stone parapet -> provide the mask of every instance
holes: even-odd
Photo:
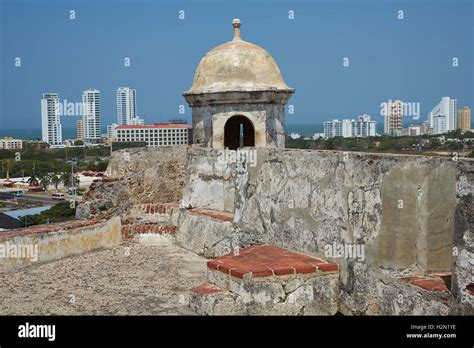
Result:
[[[115,217],[109,220],[100,222],[91,220],[83,221],[73,221],[54,224],[41,225],[22,229],[15,230],[1,234],[0,245],[0,272],[12,271],[19,268],[31,265],[38,262],[46,262],[103,248],[108,248],[121,244],[121,223],[119,217]]]

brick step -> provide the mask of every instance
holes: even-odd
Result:
[[[168,223],[173,224],[173,219],[172,217],[173,211],[178,211],[179,207],[178,203],[146,203],[142,204],[134,205],[127,216],[124,218],[125,222],[150,223]]]
[[[131,217],[134,218],[145,217],[151,215],[166,215],[170,216],[173,212],[174,209],[179,209],[180,207],[179,203],[149,203],[139,204],[132,207],[131,213]],[[233,214],[227,212],[205,209],[197,208],[193,208],[189,207],[191,208],[186,208],[186,211],[194,215],[199,215],[213,218],[222,221],[228,221],[232,222],[234,218]]]
[[[427,291],[445,292],[449,292],[451,288],[451,273],[445,274],[436,274],[425,276],[411,276],[400,278],[401,280],[409,283],[409,284]]]
[[[130,223],[122,225],[122,233],[124,244],[127,244],[132,241],[137,242],[141,244],[153,246],[158,246],[171,245],[175,243],[176,226],[171,224],[157,223]]]
[[[192,289],[190,306],[200,314],[216,314],[224,310],[219,303],[225,303],[230,313],[251,314],[293,314],[334,315],[338,309],[339,285],[338,265],[321,259],[268,244],[256,244],[208,261],[207,283]]]
[[[402,277],[397,277],[387,274],[383,275],[378,285],[379,297],[384,300],[379,302],[380,307],[377,314],[384,315],[450,315],[452,306],[456,306],[456,300],[451,290],[451,273],[445,273],[441,274],[419,275],[406,275]]]
[[[270,244],[257,244],[239,250],[238,254],[233,252],[213,260],[208,261],[207,265],[210,270],[215,270],[233,277],[243,279],[250,279],[260,277],[280,276],[287,275],[338,272],[338,264],[330,263],[324,260],[278,247]]]
[[[219,240],[223,240],[223,235],[230,235],[232,227],[233,214],[224,212],[190,207],[186,209],[180,206],[179,203],[172,202],[170,203],[146,203],[134,205],[128,214],[123,217],[122,221],[123,229],[123,240],[131,240],[135,235],[142,234],[147,234],[148,236],[141,239],[150,238],[149,234],[159,234],[176,235],[176,238],[173,237],[172,242],[182,246],[191,248],[196,247],[196,231],[207,234],[206,243],[213,244],[215,239],[219,244]],[[200,246],[204,251],[210,249],[205,245]],[[177,226],[179,226],[180,234],[177,233]]]
[[[144,203],[133,206],[132,209],[134,211],[149,215],[160,214],[172,214],[173,209],[180,208],[179,203],[174,202],[172,203]],[[193,214],[212,217],[213,218],[224,221],[233,221],[234,215],[227,212],[207,209],[195,208],[186,208],[187,211]]]
[[[228,222],[233,222],[234,218],[234,215],[230,213],[221,211],[205,209],[197,208],[187,208],[187,211],[192,214],[195,215],[210,217],[217,220]]]
[[[145,203],[133,207],[145,214],[169,214],[171,213],[173,208],[178,208],[180,204],[176,203]]]
[[[122,234],[124,239],[128,239],[133,238],[134,235],[141,234],[158,234],[162,235],[166,234],[173,235],[175,234],[177,229],[175,225],[168,224],[152,223],[127,223],[122,225]]]

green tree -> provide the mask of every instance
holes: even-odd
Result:
[[[35,174],[31,174],[30,179],[29,177],[28,184],[31,186],[38,186],[39,184],[39,182],[37,176]]]
[[[430,140],[431,145],[433,149],[436,149],[440,147],[441,145],[441,141],[436,137],[432,137]]]
[[[330,138],[326,140],[324,144],[324,148],[327,150],[331,150],[335,149],[336,145],[335,142],[335,138]]]
[[[69,187],[71,184],[71,173],[66,171],[61,174],[60,179],[63,184],[65,187]]]
[[[79,186],[80,182],[80,180],[77,175],[74,175],[73,179],[72,176],[70,172],[63,172],[61,175],[61,181],[64,185],[66,187],[71,187],[73,186],[77,188]]]
[[[58,173],[54,172],[50,174],[50,182],[55,188],[57,191],[58,186],[61,182],[61,178],[59,174],[58,176]]]
[[[39,179],[39,185],[46,191],[50,183],[51,183],[49,175],[41,175]]]

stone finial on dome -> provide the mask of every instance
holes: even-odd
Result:
[[[237,40],[241,40],[240,35],[240,29],[241,23],[240,19],[236,18],[235,20],[234,18],[232,23],[234,28],[233,37],[233,41]]]

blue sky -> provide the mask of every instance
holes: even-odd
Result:
[[[191,86],[195,69],[201,57],[213,47],[232,38],[232,18],[239,17],[242,22],[242,38],[261,46],[270,52],[278,63],[287,84],[297,90],[288,103],[294,105],[295,114],[287,115],[287,124],[319,123],[332,118],[352,118],[366,112],[381,122],[380,103],[386,100],[400,98],[405,101],[421,103],[421,121],[442,96],[457,98],[459,106],[474,106],[474,17],[473,0],[432,0],[386,1],[382,0],[282,1],[256,0],[232,1],[70,0],[0,0],[0,57],[1,61],[0,92],[0,128],[40,128],[40,94],[47,92],[58,92],[61,100],[80,102],[83,89],[93,88],[101,90],[101,113],[103,126],[116,121],[115,93],[118,86],[130,86],[137,90],[138,113],[149,123],[182,116],[191,122],[191,111],[180,94]],[[78,117],[65,116],[62,121],[64,127],[73,127]],[[178,111],[181,104],[187,105],[185,115],[179,115]],[[131,67],[124,67],[124,57],[131,58]],[[452,57],[459,58],[459,67],[452,67]],[[69,10],[75,10],[76,20],[69,20]],[[295,20],[288,19],[288,10],[294,10]],[[404,10],[404,20],[397,19],[399,9]],[[179,10],[185,10],[185,20],[179,20]],[[343,57],[349,57],[349,67],[343,67]],[[16,56],[21,58],[21,67],[14,66]]]

